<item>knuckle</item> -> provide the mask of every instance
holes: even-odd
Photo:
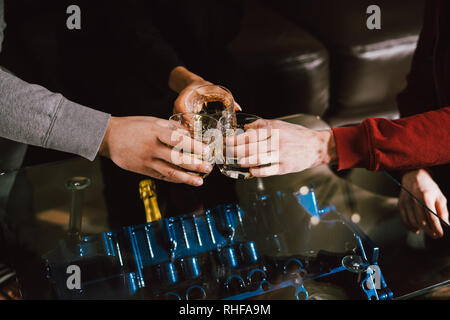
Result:
[[[172,179],[175,178],[177,173],[176,174],[176,170],[173,169],[169,169],[166,174],[167,177]]]
[[[427,190],[429,191],[424,191],[423,194],[423,199],[427,202],[432,201],[434,197],[434,193],[435,192]]]
[[[148,159],[143,159],[142,162],[145,168],[147,168],[151,170],[153,170],[154,164],[154,158],[152,157]]]
[[[179,144],[183,142],[183,136],[180,132],[176,131],[172,131],[170,134],[170,142],[175,145],[175,144]]]
[[[258,124],[269,124],[269,121],[265,121],[264,119],[258,119],[253,123]]]
[[[152,176],[157,179],[164,179],[165,177],[161,174],[159,172],[156,172],[152,173]]]
[[[171,178],[165,176],[164,175],[161,179],[168,182],[174,183],[178,183],[179,182]]]
[[[410,222],[411,225],[415,227],[417,227],[417,223],[415,217],[413,216],[410,215],[412,214],[408,214],[408,218]]]
[[[192,166],[194,171],[201,172],[203,172],[205,170],[205,166],[202,164],[195,164]]]

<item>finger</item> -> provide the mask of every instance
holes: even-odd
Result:
[[[435,238],[442,237],[443,235],[443,231],[439,218],[437,217],[432,213],[426,209],[425,208],[423,209],[425,217],[427,221],[427,230],[428,230],[427,234],[432,237]],[[425,203],[430,210],[436,213],[436,200],[434,201],[426,201]]]
[[[168,120],[161,118],[153,118],[155,122],[155,124],[161,127],[161,129],[165,130],[169,130],[169,120]]]
[[[251,156],[239,159],[238,163],[241,167],[246,168],[261,166],[272,164],[279,163],[279,153],[277,152],[271,152],[267,153],[257,154]]]
[[[172,130],[165,130],[158,135],[158,139],[163,143],[169,146],[173,146],[180,151],[184,151],[189,153],[202,154],[209,150],[205,144],[198,140],[194,139],[189,136],[184,132]]]
[[[416,230],[411,224],[408,218],[408,215],[407,210],[405,206],[405,202],[409,200],[405,200],[402,196],[400,196],[399,201],[399,209],[401,217],[402,220],[407,229],[413,232],[417,232],[417,228]]]
[[[408,198],[408,199],[404,201],[404,207],[406,214],[406,218],[408,222],[408,224],[411,228],[413,232],[418,233],[419,228],[415,218],[415,213],[412,205],[411,204],[411,199]]]
[[[436,207],[438,215],[448,224],[449,224],[449,213],[447,205],[447,199],[443,196],[439,198],[439,199],[436,203]]]
[[[203,179],[200,177],[190,173],[186,172],[181,169],[174,166],[162,160],[154,159],[151,164],[153,170],[157,171],[162,175],[162,179],[166,181],[177,183],[183,183],[188,184],[194,186],[201,186],[203,183]]]
[[[272,165],[264,167],[256,167],[250,168],[250,173],[255,177],[266,177],[280,174],[280,165],[278,164],[272,164]]]
[[[423,217],[420,221],[421,228],[425,231],[427,235],[434,238],[438,237],[438,232],[441,228],[440,224],[439,219],[430,212],[423,205],[416,201],[414,201],[413,205],[416,210],[421,210]],[[436,199],[434,196],[430,196],[426,193],[423,193],[423,201],[426,207],[427,207],[434,212],[436,212],[435,205]]]
[[[177,99],[174,104],[173,114],[182,113],[186,113],[187,111],[186,106],[184,102],[184,99]]]
[[[181,152],[174,148],[170,148],[166,146],[161,146],[155,154],[156,157],[163,160],[167,162],[191,171],[207,173],[211,172],[213,168],[212,164],[208,162],[200,155],[196,155],[191,153]]]
[[[264,119],[259,119],[255,121],[245,125],[245,129],[251,129],[266,128],[270,128],[271,121]]]
[[[414,224],[418,229],[422,229],[429,234],[432,233],[430,227],[428,223],[426,212],[425,212],[423,207],[418,204],[415,200],[411,199],[410,200],[409,202],[411,207],[411,211],[413,212],[413,216]]]
[[[224,147],[226,148],[225,153],[226,151],[227,156],[232,156],[236,158],[247,157],[258,153],[258,142],[252,142],[254,143],[242,144],[237,146],[231,145]]]
[[[164,176],[157,171],[147,167],[144,167],[144,169],[137,172],[142,174],[156,179],[163,180],[164,180]]]
[[[261,128],[255,129],[251,128],[240,134],[236,134],[233,131],[230,135],[227,132],[225,141],[226,145],[236,146],[244,144],[254,143],[260,141],[268,140],[271,136],[271,128]]]
[[[432,226],[429,222],[429,219],[427,218],[427,214],[424,208],[417,203],[416,201],[412,200],[411,201],[411,206],[414,213],[414,217],[417,228],[422,230],[430,236],[434,236],[433,235],[435,231],[433,230]]]
[[[273,144],[271,138],[262,141],[245,144],[234,146],[226,146],[226,151],[227,155],[232,155],[237,158],[242,158],[247,157],[258,154],[263,154],[268,153],[274,151],[278,145]]]

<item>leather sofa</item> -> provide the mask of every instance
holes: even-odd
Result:
[[[356,123],[370,116],[397,117],[396,96],[403,88],[421,27],[424,1],[420,0],[409,1],[405,0],[390,1],[384,0],[375,2],[381,8],[381,30],[369,30],[366,25],[366,20],[369,16],[365,10],[374,2],[365,0],[334,1],[330,0],[280,0],[265,0],[260,2],[249,1],[241,33],[232,48],[238,59],[244,62],[244,68],[260,70],[254,73],[254,86],[259,87],[261,103],[276,104],[276,112],[264,111],[270,115],[282,116],[296,112],[308,113],[322,116],[332,126]]]
[[[259,2],[248,1],[241,31],[231,47],[233,53],[250,75],[260,113],[267,117],[283,117],[289,114],[302,113],[320,116],[331,126],[340,126],[358,123],[368,117],[397,118],[396,96],[404,87],[422,24],[424,0],[409,1],[405,0],[387,1],[348,0],[344,1],[324,0],[264,0]],[[383,174],[362,169],[353,169],[335,173],[359,186],[376,193],[397,197],[398,189]],[[377,4],[381,10],[381,30],[369,30],[366,25],[367,14],[365,9],[372,4]]]
[[[249,79],[253,96],[253,102],[257,107],[258,115],[269,118],[282,116],[301,112],[321,116],[325,114],[329,104],[329,91],[330,80],[328,51],[324,44],[303,28],[267,7],[256,1],[247,1],[244,15],[241,25],[241,31],[230,45],[230,50]]]

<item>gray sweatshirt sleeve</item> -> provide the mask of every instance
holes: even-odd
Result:
[[[95,158],[106,131],[110,115],[93,109],[88,108],[65,99],[61,94],[51,92],[43,87],[27,83],[16,77],[0,69],[0,137],[24,143],[71,153],[77,154],[91,160]]]

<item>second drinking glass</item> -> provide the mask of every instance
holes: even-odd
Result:
[[[261,118],[257,116],[240,112],[237,112],[232,114],[227,114],[219,118],[218,127],[221,132],[223,141],[223,149],[221,153],[216,155],[216,163],[222,174],[228,177],[236,179],[249,179],[253,177],[249,168],[242,167],[238,163],[239,159],[230,148],[228,150],[225,142],[227,137],[234,136],[244,133],[246,129],[245,126],[254,122]]]

